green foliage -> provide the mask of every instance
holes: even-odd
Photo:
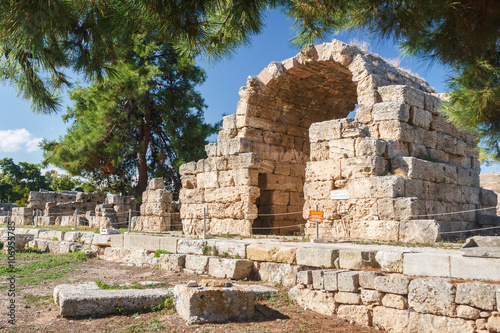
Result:
[[[211,251],[212,249],[212,254],[215,256],[219,256],[219,252],[216,246],[214,245],[213,244]]]
[[[237,253],[236,256],[235,254],[233,258],[236,259],[242,259],[240,255]]]
[[[210,246],[209,246],[205,244],[202,249],[202,255],[207,255],[209,254],[211,250]]]
[[[153,38],[137,35],[121,45],[119,62],[112,67],[121,75],[114,77],[110,77],[84,88],[80,87],[71,92],[70,97],[75,103],[63,117],[64,121],[72,123],[67,134],[56,141],[43,141],[45,164],[50,163],[65,169],[72,175],[79,175],[91,180],[94,187],[116,193],[140,194],[146,189],[148,177],[164,177],[170,190],[177,192],[180,188],[179,166],[184,163],[204,157],[204,146],[207,142],[206,137],[215,132],[215,127],[204,123],[203,116],[204,101],[194,87],[205,80],[205,73],[194,64],[192,60],[178,56],[169,44],[157,41]],[[136,192],[131,186],[138,174]]]
[[[41,167],[40,165],[24,162],[14,163],[13,158],[4,158],[0,160],[0,201],[5,202],[9,201],[21,205],[26,205],[29,196],[29,192],[33,191],[37,191],[41,189],[50,190],[50,185],[45,176],[41,174]]]
[[[161,254],[171,254],[171,252],[165,250],[161,250],[159,249],[155,251],[154,256],[155,258],[159,258]]]
[[[101,280],[96,280],[95,282],[100,289],[106,290],[127,289],[144,289],[163,288],[167,288],[168,284],[164,283],[160,283],[142,284],[136,281],[133,282],[129,284],[124,284],[116,285],[118,284],[110,285],[106,283]]]

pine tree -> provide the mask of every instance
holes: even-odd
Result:
[[[171,190],[176,191],[180,190],[180,181],[178,171],[180,164],[203,157],[207,136],[215,132],[215,127],[204,123],[203,118],[204,101],[194,87],[205,80],[204,72],[194,64],[191,59],[178,56],[169,43],[159,43],[145,36],[136,36],[123,44],[117,53],[121,58],[113,68],[119,74],[94,83],[88,87],[81,87],[71,92],[70,97],[75,103],[63,117],[64,121],[73,122],[66,135],[57,141],[44,141],[43,146],[46,163],[54,164],[66,170],[72,175],[79,175],[91,179],[97,184],[112,192],[133,193],[140,196],[146,187],[149,176],[161,176],[166,178]],[[136,184],[134,190],[129,184]]]

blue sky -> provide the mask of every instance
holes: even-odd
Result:
[[[267,15],[266,22],[267,26],[261,34],[252,38],[251,45],[240,49],[229,59],[224,59],[214,64],[209,63],[203,59],[198,59],[198,64],[206,70],[207,80],[199,89],[208,106],[205,113],[205,120],[211,124],[222,120],[222,115],[235,113],[237,103],[239,99],[238,89],[246,84],[246,80],[249,75],[256,75],[272,61],[281,61],[291,57],[298,53],[299,49],[291,45],[289,41],[294,35],[291,21],[279,12],[272,12]],[[37,145],[42,138],[55,139],[64,134],[69,124],[62,123],[61,116],[71,102],[65,97],[65,106],[59,115],[36,115],[30,109],[29,103],[16,96],[15,90],[8,85],[0,86],[0,158],[11,157],[17,162],[24,161],[32,163],[39,163],[42,159],[42,154]],[[373,40],[361,33],[342,33],[318,42],[327,42],[335,38],[347,43],[354,41],[366,41],[369,45],[369,50],[387,59],[401,59],[400,67],[408,69],[427,80],[438,92],[446,92],[446,69],[441,66],[435,64],[431,66],[427,63],[418,59],[411,59],[403,57],[391,42],[377,40]],[[499,164],[489,167],[482,167],[482,172],[500,172]],[[73,77],[74,82],[79,78]]]

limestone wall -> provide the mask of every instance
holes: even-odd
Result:
[[[109,195],[104,198],[104,203],[95,206],[95,215],[92,214],[92,211],[88,211],[86,215],[89,222],[89,226],[93,227],[112,228],[128,228],[129,210],[132,210],[132,217],[137,215],[135,198],[132,196]]]
[[[155,178],[150,180],[147,189],[143,193],[142,199],[143,201],[140,210],[140,215],[133,220],[132,228],[137,231],[152,232],[163,232],[171,229],[172,221],[172,215],[176,213],[172,204],[172,193],[164,189],[165,186],[163,178]]]
[[[246,86],[241,88],[236,114],[225,116],[216,142],[206,146],[207,159],[182,165],[180,169],[183,187],[180,194],[183,229],[186,234],[200,234],[202,230],[202,209],[207,208],[207,233],[267,233],[286,234],[296,231],[315,205],[327,215],[321,230],[322,235],[328,237],[418,241],[411,235],[432,226],[446,232],[499,223],[497,218],[477,218],[494,212],[482,211],[480,216],[475,210],[496,205],[494,193],[479,190],[479,166],[473,135],[458,131],[436,112],[441,100],[425,81],[389,64],[383,59],[334,40],[333,42],[309,47],[296,56],[281,62],[273,62],[256,77],[249,77]],[[330,191],[348,190],[351,199],[340,201],[330,200]],[[308,224],[305,232],[313,234],[313,226]],[[345,119],[354,110],[356,119]],[[459,214],[450,214],[458,211],[471,211]]]

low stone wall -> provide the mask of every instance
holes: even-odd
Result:
[[[106,260],[176,272],[186,271],[227,279],[249,279],[266,281],[290,287],[289,296],[300,305],[324,315],[336,315],[359,324],[376,327],[392,332],[500,332],[500,286],[493,281],[500,282],[500,258],[470,257],[467,251],[424,248],[409,248],[393,246],[359,245],[346,243],[328,244],[294,243],[263,239],[248,239],[240,240],[212,239],[208,240],[172,237],[161,237],[136,234],[118,235],[101,235],[88,232],[66,232],[18,228],[16,234],[26,234],[27,246],[35,246],[50,252],[70,252],[80,249],[99,255]],[[480,249],[486,240],[491,248],[491,239],[476,238]],[[155,257],[155,250],[163,250],[168,252]],[[1,229],[0,235],[5,234],[7,229]]]
[[[497,333],[500,328],[500,306],[497,302],[500,296],[500,289],[498,285],[479,282],[451,283],[449,279],[437,278],[412,278],[399,274],[383,274],[379,272],[328,270],[316,270],[298,272],[298,285],[290,290],[289,296],[300,305],[326,315],[335,315],[366,326],[373,326],[392,332],[472,332],[488,329]]]

